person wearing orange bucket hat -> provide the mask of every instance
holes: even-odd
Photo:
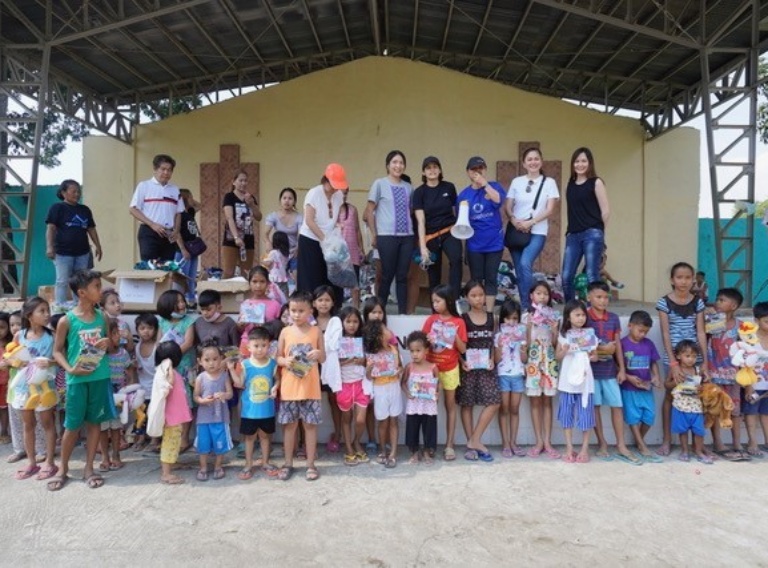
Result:
[[[327,233],[331,231],[337,223],[339,212],[344,200],[343,190],[348,188],[346,172],[340,164],[331,163],[326,168],[320,184],[310,189],[304,198],[304,215],[298,238],[297,290],[313,292],[318,286],[329,285],[334,289],[334,304],[339,307],[343,301],[343,289],[332,284],[328,278],[328,270],[320,244]]]

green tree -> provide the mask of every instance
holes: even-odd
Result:
[[[144,116],[154,122],[167,118],[173,115],[188,113],[203,105],[202,98],[198,95],[191,95],[172,99],[173,100],[165,99],[156,101],[151,104],[145,103],[140,103],[140,108]]]
[[[40,164],[49,168],[58,167],[61,163],[58,157],[63,151],[70,140],[77,142],[89,134],[89,128],[76,119],[47,109],[44,114],[43,123],[43,134],[41,142]],[[24,121],[14,122],[14,119],[29,118],[29,113],[8,112],[9,128],[25,145],[34,146],[35,124]],[[11,137],[7,141],[9,154],[14,155],[19,155],[24,153],[19,143]]]
[[[757,121],[758,135],[763,143],[768,143],[768,82],[762,82],[758,88],[758,97],[761,101],[758,106],[757,115]],[[761,59],[759,65],[759,78],[762,79],[768,76],[768,61]]]

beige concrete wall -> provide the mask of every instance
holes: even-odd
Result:
[[[135,237],[136,229],[128,212],[128,208],[135,184],[134,159],[134,149],[130,146],[107,136],[89,136],[84,139],[83,144],[84,163],[83,168],[83,185],[88,191],[87,203],[93,211],[104,255],[102,261],[96,264],[96,268],[102,270],[132,268],[134,256],[139,254]]]
[[[264,212],[276,209],[278,191],[286,185],[304,189],[317,184],[327,162],[338,161],[346,167],[353,190],[352,201],[362,209],[366,190],[375,178],[385,175],[384,159],[387,152],[397,147],[408,156],[408,173],[418,182],[422,157],[434,153],[443,163],[445,176],[461,189],[467,182],[464,170],[468,157],[479,153],[492,165],[498,160],[516,160],[517,142],[539,140],[546,159],[563,161],[565,173],[573,150],[583,144],[593,149],[598,173],[606,182],[613,215],[607,233],[612,254],[608,269],[627,284],[622,297],[648,300],[656,297],[657,287],[643,278],[644,270],[656,273],[666,266],[667,259],[651,253],[645,244],[642,212],[650,198],[643,186],[648,172],[644,131],[636,120],[608,115],[463,74],[403,59],[371,57],[313,74],[171,119],[137,128],[133,177],[118,189],[124,199],[113,222],[121,236],[136,230],[126,208],[135,182],[151,175],[151,159],[157,152],[171,153],[179,162],[173,180],[181,186],[197,188],[199,163],[218,161],[220,143],[239,143],[243,162],[260,162],[261,198]],[[85,175],[106,182],[110,177],[100,156],[109,155],[109,148],[93,152],[95,144],[86,145]],[[669,157],[669,163],[684,171],[698,171],[698,145],[694,150]],[[697,199],[666,209],[679,220],[685,216],[685,226],[695,224]],[[678,256],[695,259],[695,229],[690,240],[675,240]],[[697,178],[678,179],[680,195],[698,195]],[[115,195],[89,199],[98,216]],[[121,241],[119,267],[126,268],[134,262],[134,256],[124,256],[128,244]],[[667,148],[675,142],[653,143],[646,147]],[[653,170],[663,172],[665,165],[655,158]],[[562,192],[567,180],[558,180]],[[123,149],[117,152],[122,163]]]
[[[698,240],[698,211],[700,180],[700,132],[692,128],[677,128],[647,143],[645,149],[645,194],[643,205],[645,250],[643,255],[645,269],[642,275],[645,282],[647,301],[651,301],[669,292],[670,288],[669,270],[675,262],[684,261],[696,267]]]

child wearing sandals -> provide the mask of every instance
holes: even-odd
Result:
[[[400,385],[401,366],[398,349],[388,343],[384,325],[380,320],[370,320],[366,326],[364,334],[364,347],[366,355],[366,376],[373,381],[373,397],[375,417],[378,423],[379,451],[377,462],[388,468],[393,468],[397,466],[398,420],[403,411],[402,391]],[[387,443],[390,447],[387,454]]]
[[[526,455],[525,450],[516,444],[519,425],[519,409],[525,388],[525,369],[524,365],[527,361],[527,333],[521,339],[519,336],[520,326],[524,332],[526,327],[520,324],[521,316],[521,307],[516,301],[509,299],[502,303],[499,314],[500,328],[494,339],[494,358],[502,400],[498,418],[502,439],[502,454],[503,458],[522,457]]]
[[[579,300],[571,300],[564,306],[562,327],[555,354],[560,363],[560,372],[558,384],[560,394],[557,418],[563,428],[566,445],[566,449],[562,459],[568,463],[589,463],[589,445],[590,431],[596,425],[595,408],[593,402],[595,383],[590,362],[597,360],[597,350],[585,351],[572,346],[568,339],[568,332],[585,329],[587,321],[587,309],[585,304]],[[582,441],[579,453],[575,454],[573,444],[573,431],[575,425],[582,431]]]
[[[296,291],[289,298],[289,308],[292,324],[282,330],[278,341],[277,362],[282,369],[281,386],[280,392],[281,400],[278,412],[278,422],[284,425],[284,444],[285,462],[278,473],[278,479],[286,481],[293,475],[294,446],[296,441],[296,433],[299,421],[303,421],[306,438],[307,466],[305,477],[308,481],[315,481],[320,477],[315,464],[317,448],[317,426],[322,420],[321,392],[318,364],[325,362],[325,352],[322,332],[310,322],[313,306],[313,296],[310,292]]]
[[[242,389],[241,405],[240,433],[244,437],[243,441],[245,456],[245,466],[238,475],[239,480],[247,481],[252,478],[254,465],[253,456],[254,446],[257,436],[260,443],[262,457],[261,468],[264,473],[271,477],[277,474],[276,468],[269,462],[271,451],[271,437],[275,430],[275,402],[280,386],[280,379],[276,361],[269,357],[269,352],[271,336],[269,331],[263,327],[257,326],[249,332],[247,346],[250,356],[242,364],[242,372],[238,372],[236,362],[231,360],[227,363],[236,388]]]
[[[133,384],[135,380],[134,368],[131,357],[126,349],[120,345],[122,336],[120,324],[116,319],[111,319],[107,322],[109,343],[106,354],[109,364],[112,393],[116,393],[128,384]],[[124,467],[120,454],[123,443],[123,425],[118,416],[110,420],[101,423],[100,445],[102,456],[102,463],[98,466],[101,472],[115,471]]]
[[[444,459],[451,462],[455,459],[454,439],[457,410],[456,409],[456,391],[460,382],[460,370],[459,366],[460,356],[466,351],[467,331],[465,321],[459,316],[453,291],[450,286],[442,284],[435,287],[431,295],[433,314],[427,318],[422,329],[430,340],[427,360],[437,366],[439,379],[444,395],[444,404],[446,412],[446,445],[444,451]]]
[[[213,480],[224,479],[223,458],[233,447],[229,426],[230,420],[228,402],[233,396],[232,386],[221,349],[215,340],[210,340],[201,344],[198,349],[198,365],[204,369],[196,378],[193,397],[198,406],[196,421],[196,437],[195,444],[200,458],[200,468],[196,476],[198,481],[208,481],[208,457],[211,453],[215,454]]]
[[[139,339],[135,351],[136,368],[138,382],[145,391],[145,400],[146,408],[149,408],[153,388],[154,376],[156,371],[155,352],[158,341],[159,322],[156,316],[152,314],[144,313],[138,315],[134,322]],[[134,430],[135,437],[133,451],[138,452],[146,449],[151,452],[159,451],[159,442],[156,438],[147,448],[146,424]]]
[[[681,450],[678,460],[686,462],[690,461],[688,433],[693,433],[693,447],[696,458],[699,462],[709,465],[713,463],[713,458],[705,453],[703,441],[705,434],[703,411],[702,403],[698,393],[702,378],[697,367],[697,360],[701,355],[701,350],[697,342],[690,340],[682,340],[675,345],[674,356],[680,371],[679,375],[670,372],[665,385],[672,393],[671,428],[672,433],[679,435]]]
[[[157,437],[162,434],[162,444],[160,448],[161,483],[171,485],[183,484],[185,480],[171,471],[180,454],[184,424],[192,422],[192,415],[187,396],[186,381],[176,369],[182,362],[183,354],[180,345],[174,341],[163,341],[158,344],[155,351],[156,370],[148,416],[147,430],[150,435]],[[153,429],[156,423],[157,429]]]
[[[660,357],[654,343],[646,337],[653,324],[651,316],[645,311],[639,310],[632,313],[629,320],[629,332],[621,341],[626,373],[626,380],[620,385],[623,405],[624,420],[632,432],[639,452],[645,462],[660,463],[662,458],[653,453],[648,447],[644,438],[654,423],[655,419],[655,405],[653,389],[661,386],[658,365]]]
[[[344,463],[350,467],[370,461],[362,446],[361,439],[366,427],[366,414],[373,388],[366,376],[365,363],[362,347],[362,316],[356,308],[347,305],[339,312],[338,317],[342,325],[342,333],[336,349],[329,350],[329,337],[326,331],[327,362],[323,369],[329,368],[328,361],[335,356],[339,362],[338,370],[339,378],[336,400],[342,415],[342,430],[345,447]],[[352,432],[354,418],[354,437]]]
[[[422,455],[419,451],[419,434],[421,430],[424,450],[423,457],[425,465],[433,465],[437,444],[437,429],[438,395],[440,386],[437,366],[426,359],[429,348],[429,343],[426,333],[419,331],[415,331],[408,334],[407,343],[411,357],[411,362],[405,366],[402,381],[402,387],[407,398],[406,403],[406,443],[411,453],[409,464],[415,465],[421,461]]]
[[[528,361],[526,365],[526,394],[529,398],[532,423],[536,440],[534,446],[530,448],[527,455],[531,457],[537,457],[544,451],[552,459],[559,459],[562,455],[551,445],[552,417],[552,400],[557,392],[558,365],[555,356],[555,350],[558,334],[558,319],[552,311],[552,291],[547,281],[539,281],[534,283],[530,291],[530,308],[523,316],[522,322],[528,326]]]

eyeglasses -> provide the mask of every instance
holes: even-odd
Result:
[[[331,201],[328,201],[327,205],[328,207],[328,214],[331,219],[333,216],[333,210]]]
[[[528,180],[527,186],[525,192],[527,193],[531,193],[534,180]]]

